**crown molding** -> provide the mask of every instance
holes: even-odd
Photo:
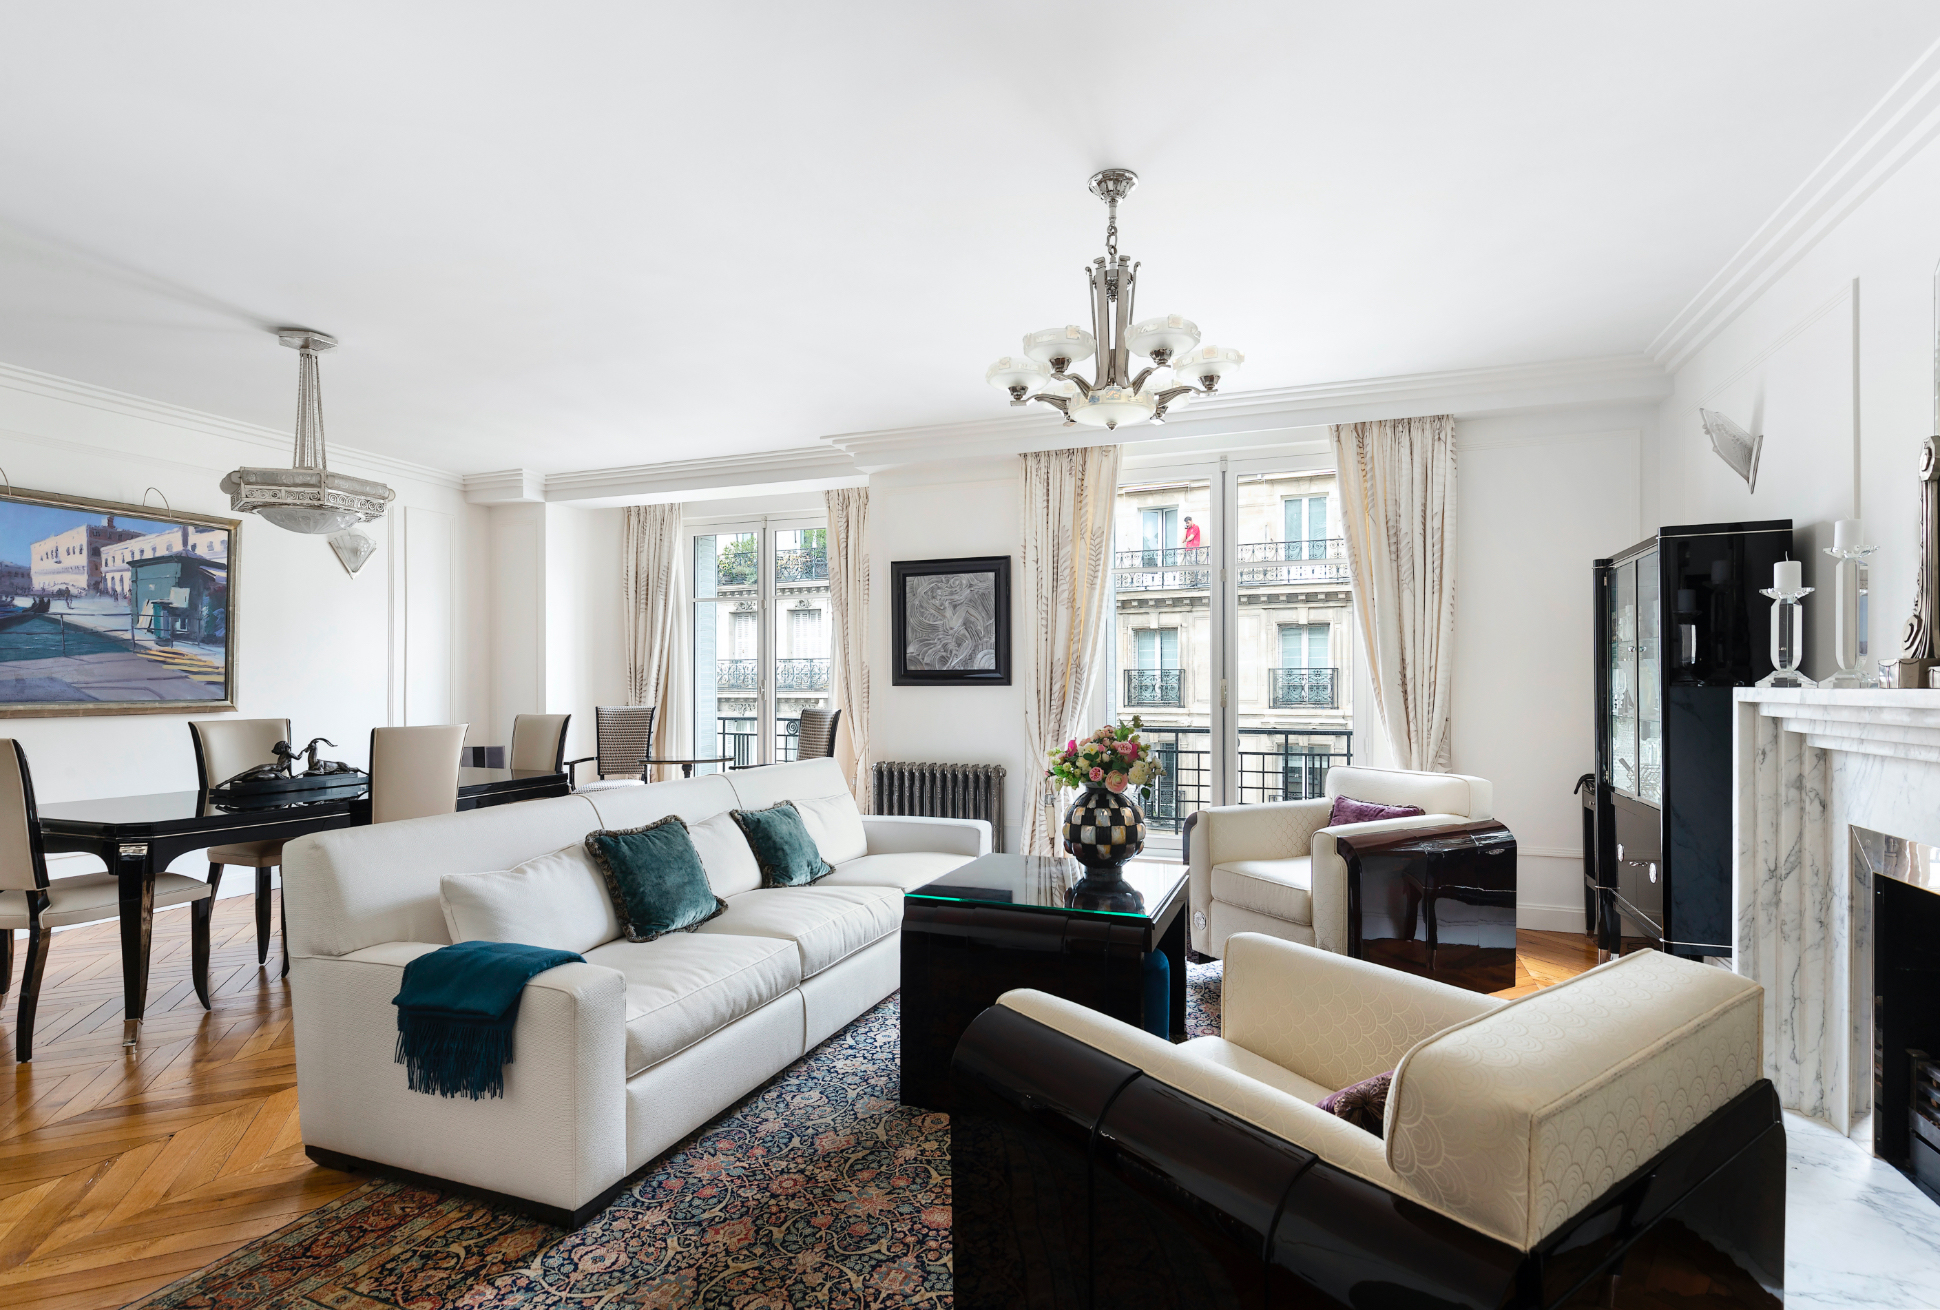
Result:
[[[289,459],[293,448],[293,433],[279,431],[10,364],[0,363],[0,387],[143,421],[157,423],[277,452],[279,464]],[[457,490],[463,482],[457,473],[333,442],[330,447],[332,466],[347,471],[410,479]]]
[[[1671,378],[1657,363],[1639,354],[1578,360],[1449,371],[1228,393],[1193,402],[1157,428],[1143,425],[1123,436],[1098,429],[1065,426],[1049,410],[965,422],[836,435],[822,439],[852,458],[856,467],[867,473],[902,465],[1137,440],[1145,453],[1156,453],[1165,442],[1217,437],[1252,445],[1299,440],[1297,429],[1443,412],[1468,417],[1539,408],[1657,402],[1671,393]]]
[[[553,474],[543,479],[543,497],[549,503],[573,503],[590,507],[696,501],[867,485],[867,476],[846,452],[819,445],[700,459]]]
[[[544,502],[545,474],[521,468],[463,475],[464,498],[468,503],[482,505]]]
[[[1940,129],[1940,42],[1928,48],[1893,87],[1648,346],[1647,354],[1670,373],[1679,369],[1928,143]]]

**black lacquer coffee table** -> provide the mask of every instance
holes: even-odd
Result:
[[[901,944],[902,1103],[938,1111],[951,1109],[950,1063],[957,1041],[973,1019],[1008,990],[1034,987],[1143,1028],[1147,953],[1163,952],[1170,976],[1167,1028],[1174,1039],[1183,1037],[1186,1008],[1186,936],[1187,870],[1183,864],[1149,862],[1126,865],[1124,889],[1115,895],[1091,895],[1076,887],[1086,871],[1071,859],[991,853],[905,894]]]

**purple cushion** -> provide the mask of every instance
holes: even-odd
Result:
[[[1379,1137],[1383,1137],[1385,1110],[1394,1071],[1387,1071],[1337,1091],[1316,1104],[1319,1108]]]
[[[1425,813],[1421,808],[1413,806],[1393,806],[1361,801],[1344,796],[1334,798],[1327,826],[1368,822],[1377,820],[1421,815]]]

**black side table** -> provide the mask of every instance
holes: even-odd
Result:
[[[1085,871],[1070,859],[991,853],[906,893],[901,940],[902,1102],[945,1113],[951,1108],[950,1063],[958,1040],[974,1018],[1010,989],[1032,988],[1065,998],[1136,1026],[1144,1026],[1146,955],[1157,950],[1165,955],[1170,975],[1168,1027],[1174,1039],[1183,1039],[1186,1013],[1186,866],[1142,862],[1125,867],[1134,894],[1106,909],[1071,891]]]

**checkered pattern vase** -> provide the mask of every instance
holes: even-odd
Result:
[[[1063,849],[1088,868],[1117,866],[1139,853],[1144,846],[1146,833],[1142,810],[1129,794],[1115,794],[1101,788],[1084,789],[1065,815],[1062,833]]]

